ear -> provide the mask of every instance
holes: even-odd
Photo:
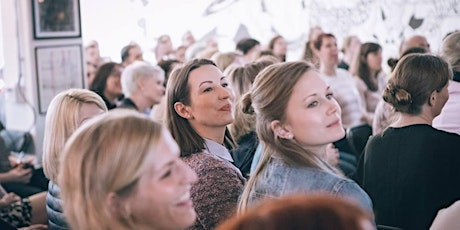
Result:
[[[275,136],[277,136],[284,139],[293,139],[294,137],[294,135],[288,130],[284,127],[283,126],[279,120],[275,120],[270,123],[272,131],[274,132]]]
[[[430,106],[434,106],[434,105],[436,102],[438,96],[438,92],[436,90],[432,92],[429,99],[428,100],[428,105]]]
[[[116,193],[112,192],[110,192],[107,196],[105,200],[106,206],[108,207],[107,210],[116,217],[118,217],[122,216],[123,211],[123,205],[122,205],[119,197]]]
[[[181,102],[177,102],[174,104],[174,108],[177,114],[185,119],[189,119],[193,118],[193,116],[190,110],[190,107],[187,106]]]

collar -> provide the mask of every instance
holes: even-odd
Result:
[[[215,155],[229,162],[233,162],[233,160],[228,149],[225,146],[221,145],[214,141],[204,138],[205,142],[205,148],[204,152]]]

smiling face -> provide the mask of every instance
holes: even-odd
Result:
[[[341,139],[345,134],[341,121],[341,110],[337,102],[334,98],[331,88],[322,80],[317,72],[313,71],[308,71],[302,76],[296,84],[287,105],[286,112],[286,119],[284,123],[284,128],[292,134],[294,139],[305,147],[309,147],[324,146],[330,143]]]
[[[196,215],[190,196],[190,191],[191,185],[197,181],[197,176],[195,172],[179,158],[179,148],[168,131],[162,130],[162,136],[157,146],[146,158],[146,163],[147,169],[140,177],[133,192],[125,201],[130,207],[131,214],[135,222],[147,229],[185,229],[194,223]]]
[[[233,104],[234,96],[233,92],[230,88],[227,78],[223,76],[222,72],[215,66],[211,65],[203,65],[191,71],[189,75],[188,86],[190,89],[190,105],[185,106],[186,111],[185,118],[188,119],[192,127],[202,136],[205,130],[216,129],[214,128],[225,129],[225,127],[233,121]]]

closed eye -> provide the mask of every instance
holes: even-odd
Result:
[[[206,88],[202,91],[205,92],[210,92],[214,89],[211,87],[207,87],[209,88]]]

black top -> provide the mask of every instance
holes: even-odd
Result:
[[[249,175],[254,155],[259,143],[257,135],[254,131],[252,131],[241,137],[238,141],[238,146],[235,150],[231,150],[231,154],[234,161],[234,165],[239,168],[242,174],[245,178],[249,178]]]
[[[398,227],[405,229],[428,229],[436,215],[439,209],[450,206],[453,202],[460,199],[460,136],[456,134],[438,130],[429,125],[420,124],[397,128],[388,128],[382,133],[371,138],[366,146],[365,151],[362,185],[373,201],[376,220],[376,224]]]
[[[339,64],[338,63],[338,68],[345,69],[345,70],[349,70],[349,65],[342,60],[341,60]]]
[[[137,110],[137,107],[135,103],[129,98],[124,98],[117,107],[118,108],[127,108]]]
[[[103,100],[106,105],[108,110],[109,110],[113,109],[117,107],[116,104],[113,103],[108,100],[102,93],[96,92]]]

